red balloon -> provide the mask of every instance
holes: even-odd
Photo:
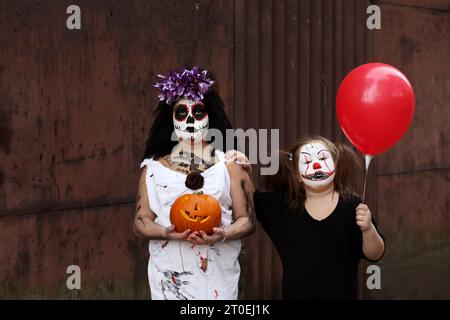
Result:
[[[408,130],[414,114],[415,99],[413,89],[407,78],[397,69],[389,65],[380,63],[369,63],[360,66],[351,71],[343,80],[337,92],[336,109],[339,123],[345,135],[356,148],[367,155],[376,155],[382,153],[397,143]]]

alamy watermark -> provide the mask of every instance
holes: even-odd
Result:
[[[261,175],[273,175],[277,173],[279,168],[279,158],[278,154],[279,148],[279,129],[249,129],[245,131],[242,129],[226,129],[225,137],[219,129],[208,129],[205,138],[206,141],[211,141],[210,146],[215,149],[224,150],[236,150],[246,154],[250,164],[259,164],[262,166],[260,171]],[[172,132],[171,141],[180,141],[175,132]],[[192,151],[203,148],[200,143],[192,146]],[[171,153],[173,157],[178,152],[178,146],[175,146]],[[194,164],[200,164],[201,159],[194,159]]]
[[[379,6],[377,5],[369,5],[366,10],[366,14],[370,14],[366,21],[366,26],[369,30],[373,30],[377,29],[377,30],[381,29],[381,10]]]
[[[370,265],[367,267],[366,274],[367,274],[371,275],[367,278],[366,283],[366,285],[369,290],[380,290],[381,288],[381,270],[379,266],[377,265]]]
[[[69,5],[66,10],[66,14],[70,14],[69,15],[66,20],[66,25],[67,29],[72,30],[81,30],[81,10],[80,6],[76,5]],[[366,14],[370,15],[366,21],[366,27],[370,30],[381,29],[381,8],[377,5],[371,5],[366,8]],[[200,9],[197,4],[195,6],[196,10]]]
[[[66,285],[69,290],[80,290],[81,288],[81,270],[79,266],[77,265],[69,265],[66,270],[66,273],[71,275],[67,278],[66,283]]]
[[[77,5],[71,5],[67,7],[66,12],[66,13],[71,15],[66,19],[66,25],[67,29],[72,30],[80,30],[81,28],[81,10],[79,6]]]

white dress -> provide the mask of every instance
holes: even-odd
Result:
[[[241,240],[218,242],[213,245],[194,245],[188,241],[168,240],[149,240],[149,247],[150,256],[148,267],[148,275],[152,299],[175,299],[186,300],[197,299],[201,300],[218,299],[237,299],[240,270],[238,259],[241,248]],[[159,162],[151,159],[145,159],[141,164],[141,168],[147,165],[146,183],[151,210],[156,214],[155,223],[165,227],[170,226],[170,210],[173,203],[179,196],[194,192],[185,186],[186,175],[170,169]],[[217,199],[222,209],[222,226],[227,226],[234,222],[232,214],[232,202],[230,192],[230,177],[225,162],[225,156],[223,152],[217,150],[218,162],[200,174],[204,177],[204,186],[200,191]],[[207,267],[204,272],[204,260],[207,259]]]

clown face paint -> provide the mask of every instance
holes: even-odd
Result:
[[[180,99],[176,104],[174,108],[173,117],[174,129],[176,134],[179,139],[196,143],[200,142],[206,135],[209,124],[209,120],[205,105],[201,102],[197,103],[192,100],[184,99]]]
[[[317,142],[313,142],[302,146],[300,150],[300,156],[298,165],[301,178],[304,184],[312,188],[319,188],[328,185],[334,180],[335,166],[333,159],[330,152],[324,144]]]

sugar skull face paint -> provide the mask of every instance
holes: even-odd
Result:
[[[312,188],[319,188],[328,185],[334,180],[335,166],[333,159],[330,152],[324,144],[319,142],[313,142],[302,146],[300,150],[298,166],[302,181],[306,185]]]
[[[201,141],[206,136],[209,125],[209,120],[205,105],[200,102],[196,103],[195,101],[186,99],[180,99],[174,107],[173,117],[174,129],[176,134],[179,139],[196,143]]]

